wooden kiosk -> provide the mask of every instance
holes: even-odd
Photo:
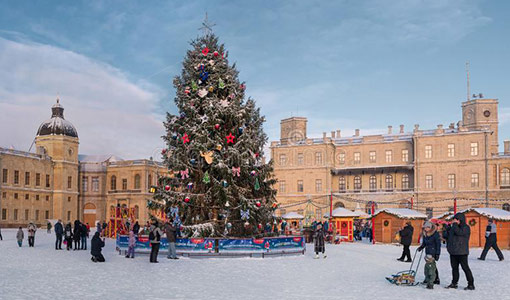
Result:
[[[346,241],[353,242],[353,227],[354,219],[358,217],[358,214],[345,208],[340,207],[332,210],[331,224],[333,228],[334,235],[339,237],[340,241]]]
[[[281,217],[281,218],[285,220],[287,222],[286,233],[292,234],[297,231],[298,235],[299,234],[302,228],[302,221],[305,217],[301,215],[296,212],[290,212],[285,214]]]
[[[372,222],[374,227],[374,236],[376,242],[387,243],[398,243],[395,238],[396,234],[405,225],[409,220],[414,228],[413,239],[413,244],[418,244],[422,226],[427,217],[425,214],[417,211],[405,208],[388,208],[386,209],[382,209],[377,211],[372,218]]]

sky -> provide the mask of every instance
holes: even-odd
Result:
[[[402,123],[409,132],[416,123],[422,128],[433,129],[439,124],[449,124],[461,120],[461,102],[466,100],[466,61],[470,63],[471,92],[499,99],[500,143],[510,137],[510,22],[508,1],[421,0],[363,1],[355,0],[323,1],[34,1],[6,1],[0,2],[0,146],[28,150],[35,136],[38,126],[51,115],[50,109],[58,95],[65,109],[64,116],[76,126],[80,140],[80,154],[114,154],[126,159],[157,157],[164,144],[161,137],[164,133],[163,121],[167,112],[176,113],[172,80],[181,71],[182,61],[192,39],[197,37],[206,12],[214,26],[214,32],[226,46],[231,62],[235,62],[242,81],[247,83],[247,94],[255,99],[266,119],[265,130],[271,140],[279,140],[279,120],[292,116],[308,117],[308,137],[319,137],[324,132],[340,129],[343,136],[352,135],[357,127],[364,134],[385,133],[389,124],[396,128]]]

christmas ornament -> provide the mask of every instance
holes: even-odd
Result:
[[[184,91],[186,95],[189,95],[190,93],[190,88],[188,87],[186,87],[185,91]]]
[[[243,220],[248,220],[250,216],[250,212],[249,209],[244,211],[241,208],[240,212],[242,221]]]
[[[219,89],[223,89],[225,88],[225,84],[223,80],[220,78],[218,82],[218,87]]]
[[[254,189],[257,191],[260,189],[260,186],[258,178],[256,178]]]
[[[203,83],[204,82],[208,79],[209,73],[205,71],[203,71],[202,73],[201,71],[200,78]]]
[[[260,201],[256,201],[255,203],[256,207],[260,208],[261,206],[261,202]]]
[[[216,146],[216,150],[221,151],[222,150],[222,146],[223,145],[219,144]]]
[[[234,177],[235,176],[240,177],[240,173],[241,169],[240,167],[235,168],[237,167],[232,167],[232,172]]]
[[[193,185],[193,184],[191,181],[190,183],[188,183],[187,187],[190,191],[192,189]]]
[[[210,60],[208,61],[209,65],[214,66],[215,63],[214,60]]]
[[[189,143],[190,141],[189,137],[186,132],[182,138],[183,142],[183,144]]]
[[[161,154],[164,155],[166,154],[167,150],[166,149],[162,149]]]
[[[192,158],[191,160],[190,158],[190,163],[193,165],[197,164],[196,163],[196,159]]]
[[[173,133],[172,134],[172,139],[175,140],[176,140],[178,136],[176,132],[175,132]]]
[[[220,124],[215,124],[214,127],[217,131],[218,130],[220,129]]]
[[[168,185],[166,185],[165,188],[166,191],[169,191],[170,190],[170,186]]]
[[[206,47],[202,50],[202,54],[205,56],[207,56],[208,52],[209,54],[209,49],[210,48]]]
[[[234,142],[235,136],[230,133],[227,137],[226,135],[227,143],[227,144],[231,144],[230,143],[234,144]]]
[[[262,225],[260,222],[257,227],[258,227],[259,231],[260,230],[262,229]]]
[[[257,151],[254,155],[255,160],[256,159],[260,157],[258,156],[260,156],[258,152]]]
[[[190,198],[189,197],[185,197],[184,201],[185,203],[189,203],[190,202]]]
[[[251,177],[252,176],[256,176],[257,172],[254,170],[250,172]]]
[[[183,170],[181,170],[180,173],[181,179],[185,179],[189,178],[189,170],[187,169]]]
[[[238,130],[239,134],[243,134],[244,130],[244,127],[239,127]]]
[[[204,116],[200,117],[201,121],[201,123],[204,123],[208,121],[208,116],[206,115],[202,115]]]
[[[196,82],[194,81],[192,81],[191,84],[191,88],[193,92],[196,92],[198,88],[198,86]]]
[[[228,182],[226,180],[222,180],[222,186],[225,188],[229,187],[228,186]]]
[[[207,164],[211,164],[213,161],[213,151],[208,151],[204,153],[200,152],[201,157],[203,157],[207,163]]]
[[[219,56],[219,53],[216,51],[214,51],[213,54],[215,57]]]
[[[200,63],[199,66],[199,70],[203,70],[202,71],[205,69],[205,65],[202,63]]]
[[[208,93],[209,92],[205,89],[201,89],[198,91],[198,95],[200,98],[204,98]]]
[[[181,120],[182,119],[186,117],[186,115],[183,111],[180,115]]]
[[[230,207],[230,203],[228,201],[225,203],[225,207]]]
[[[278,204],[274,203],[272,205],[272,209],[275,210],[278,208]]]
[[[246,228],[250,226],[248,225],[250,225],[248,221],[247,220],[244,224],[244,225]]]
[[[246,88],[245,84],[241,84],[240,86],[241,90],[244,90]]]
[[[224,100],[220,100],[219,102],[222,107],[228,107],[229,105],[229,103],[227,99],[222,99]]]
[[[210,178],[207,170],[205,173],[202,181],[207,184],[210,183]]]
[[[209,92],[213,92],[214,91],[214,87],[212,86],[209,87]]]

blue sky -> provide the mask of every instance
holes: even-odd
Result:
[[[198,30],[206,12],[216,25],[213,29],[228,49],[231,62],[236,62],[242,80],[247,81],[247,94],[256,99],[267,119],[265,129],[272,141],[279,138],[279,122],[282,118],[299,115],[309,118],[309,136],[320,136],[322,132],[341,129],[344,135],[351,135],[356,127],[364,134],[382,133],[389,124],[396,128],[403,123],[408,131],[418,122],[421,128],[435,128],[437,124],[447,124],[461,120],[460,103],[466,99],[465,61],[471,62],[471,92],[500,99],[500,139],[510,138],[510,51],[510,19],[507,14],[510,9],[509,1],[420,1],[416,0],[366,1],[340,1],[11,1],[1,1],[0,9],[0,145],[28,150],[40,122],[49,117],[49,108],[59,93],[68,119],[74,123],[80,136],[80,152],[88,154],[115,154],[127,159],[152,156],[163,144],[160,137],[164,132],[161,122],[167,110],[174,112],[172,78],[179,73],[188,42],[199,34]]]

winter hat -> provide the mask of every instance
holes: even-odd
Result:
[[[431,228],[433,227],[433,223],[429,221],[427,221],[423,224],[423,228]]]
[[[430,263],[431,262],[435,261],[434,257],[432,255],[428,254],[425,256],[425,261]]]

